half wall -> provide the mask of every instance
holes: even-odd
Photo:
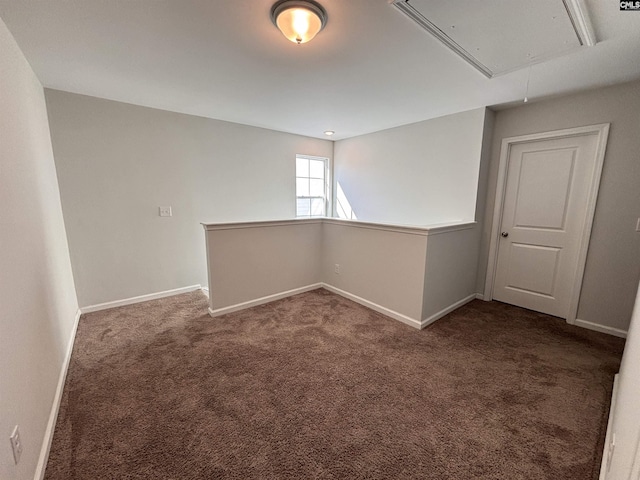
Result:
[[[327,218],[316,218],[244,223],[203,224],[205,231],[210,294],[210,315],[217,316],[313,289],[323,287],[414,327],[421,328],[475,297],[475,279],[477,264],[477,226],[474,222],[423,227],[392,225]]]

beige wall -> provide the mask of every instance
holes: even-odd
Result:
[[[473,227],[445,233],[429,235],[428,239],[426,267],[424,273],[424,292],[421,318],[425,320],[460,301],[476,294],[476,280],[479,244],[479,225],[474,225]]]
[[[503,138],[527,134],[602,123],[611,123],[606,154],[578,312],[578,319],[624,330],[628,327],[640,273],[640,233],[634,231],[640,212],[640,81],[596,90],[569,96],[537,102],[496,112],[485,219],[481,249],[479,280],[483,283],[486,272],[489,239],[494,203],[501,142]]]
[[[474,223],[426,228],[408,227],[324,218],[320,219],[234,224],[206,225],[210,294],[210,306],[216,315],[271,300],[263,298],[322,283],[329,289],[415,327],[424,326],[424,320],[432,321],[447,313],[451,308],[475,297],[476,270],[478,259],[478,226]]]
[[[219,222],[290,218],[295,215],[295,155],[300,153],[332,158],[333,142],[186,115],[46,89],[53,145],[79,303],[85,306],[197,284],[207,285],[204,235],[199,222]],[[158,217],[158,206],[173,206],[173,218]]]
[[[322,278],[325,283],[416,320],[421,320],[422,297],[424,270],[427,248],[427,237],[423,235],[384,230],[351,224],[336,224],[329,221],[323,225],[323,241]],[[335,264],[340,264],[340,274],[335,274]]]
[[[615,446],[610,462],[610,467],[604,466],[608,472],[605,478],[609,480],[627,479],[636,480],[640,474],[640,411],[638,407],[638,400],[640,396],[640,373],[638,367],[640,363],[640,287],[635,300],[635,305],[626,343],[618,380],[616,400],[612,407],[613,420],[608,435],[611,441],[615,433]],[[605,445],[605,463],[609,445]]]
[[[482,142],[481,159],[479,172],[478,189],[476,204],[475,220],[478,222],[478,265],[476,271],[477,275],[476,284],[476,292],[481,293],[484,291],[486,268],[486,258],[480,248],[480,241],[490,235],[491,223],[485,220],[485,211],[487,207],[487,201],[489,181],[489,175],[491,167],[491,154],[495,121],[495,112],[488,109],[486,111]]]
[[[48,125],[43,89],[2,20],[0,20],[0,133],[0,232],[0,350],[2,357],[0,371],[0,477],[4,480],[25,480],[34,478],[57,385],[73,330],[77,305]],[[15,466],[8,438],[17,423],[20,427],[23,449],[21,462]]]
[[[322,225],[318,219],[308,223],[304,221],[280,226],[250,226],[207,231],[207,257],[210,281],[210,306],[214,310],[239,304],[271,295],[319,283],[322,234]]]
[[[410,225],[422,225],[475,220],[476,198],[486,109],[481,108],[335,142],[334,181],[340,184],[359,220]]]

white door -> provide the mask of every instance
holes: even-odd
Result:
[[[507,161],[506,179],[493,295],[494,299],[563,318],[568,318],[574,285],[579,265],[581,245],[589,212],[589,200],[595,178],[599,178],[598,135],[585,134],[575,136],[536,140],[511,145]]]

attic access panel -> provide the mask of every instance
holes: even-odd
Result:
[[[489,78],[516,70],[552,57],[560,56],[585,44],[595,44],[592,28],[581,0],[458,0],[452,1],[430,0],[391,0],[396,7],[479,70]]]

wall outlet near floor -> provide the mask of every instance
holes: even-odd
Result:
[[[335,264],[334,269],[334,273],[336,274],[340,274],[341,272],[341,268],[339,264]]]
[[[16,425],[10,437],[10,440],[12,448],[15,464],[18,464],[21,456],[22,450],[23,449],[18,425]]]
[[[159,216],[164,217],[171,217],[172,215],[172,210],[171,206],[160,206],[159,209]]]

